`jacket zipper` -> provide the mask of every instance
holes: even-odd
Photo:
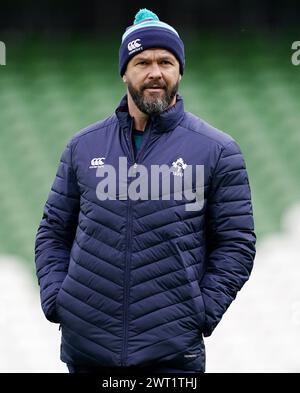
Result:
[[[130,275],[131,253],[132,231],[132,216],[131,212],[132,208],[130,199],[128,199],[127,215],[127,219],[126,246],[127,244],[126,251],[125,267],[124,288],[124,299],[123,322],[123,327],[124,331],[123,338],[123,345],[121,357],[121,366],[127,366],[128,332],[128,312],[129,304],[128,304],[130,285],[129,286]]]
[[[124,289],[124,298],[123,321],[124,332],[123,337],[123,343],[121,357],[121,366],[127,366],[128,335],[128,311],[129,305],[128,303],[130,287],[129,283],[130,279],[131,262],[132,244],[132,201],[128,198],[127,211],[126,250],[125,266]],[[130,160],[132,165],[133,162],[136,169],[138,160],[141,156],[142,149],[144,151],[149,140],[150,136],[150,130],[146,141],[143,141],[141,148],[138,152],[135,160],[133,147],[132,142],[132,136],[133,120],[132,118],[129,136]]]
[[[132,216],[131,212],[132,208],[130,199],[128,199],[127,208],[127,217],[126,240],[126,253],[125,264],[124,287],[124,298],[123,321],[123,343],[121,357],[121,366],[127,366],[128,329],[128,303],[130,284],[129,286],[130,272],[131,255],[132,229]],[[133,120],[131,120],[131,124],[129,136],[130,162],[134,162],[134,153],[132,143],[132,136]]]
[[[149,129],[147,130],[148,134],[147,137],[142,137],[146,139],[144,140],[143,138],[142,143],[140,149],[137,153],[137,155],[135,159],[135,165],[137,164],[139,160],[142,156],[142,152],[144,152],[148,144],[151,134],[151,130]],[[149,125],[147,125],[147,128],[151,128],[151,126]]]

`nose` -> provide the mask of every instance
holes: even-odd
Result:
[[[159,67],[158,63],[154,62],[150,65],[150,67],[148,77],[151,79],[161,79],[162,76],[160,67]]]

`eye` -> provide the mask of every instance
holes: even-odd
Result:
[[[162,60],[162,64],[172,64],[170,61],[166,60]]]
[[[138,65],[143,65],[147,64],[146,61],[141,61],[136,64]]]

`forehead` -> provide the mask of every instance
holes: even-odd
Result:
[[[142,58],[152,59],[164,57],[170,57],[176,60],[177,60],[175,56],[171,52],[166,49],[160,48],[155,48],[153,49],[147,49],[143,51],[136,54],[131,60],[132,61],[133,59]]]

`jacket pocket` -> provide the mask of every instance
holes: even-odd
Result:
[[[61,286],[57,294],[55,302],[56,307],[56,311],[57,310],[59,303],[58,305],[58,300],[60,293],[61,295],[62,288]]]
[[[193,270],[192,265],[189,265],[181,251],[181,249],[177,243],[176,247],[179,251],[179,256],[183,265],[185,269],[186,278],[188,281],[191,294],[191,302],[193,306],[194,313],[193,314],[193,318],[196,322],[200,331],[202,333],[205,326],[206,320],[205,308],[201,290],[197,277],[197,273]]]
[[[60,309],[60,305],[62,304],[61,295],[62,297],[63,287],[66,281],[67,276],[66,276],[59,289],[56,296],[55,303],[55,312],[58,320],[61,322],[59,313]]]
[[[195,318],[197,321],[200,331],[202,332],[204,328],[206,315],[205,314],[205,310],[204,303],[202,295],[201,290],[197,281],[198,280],[195,280],[190,283],[191,285],[193,299],[195,312]]]

